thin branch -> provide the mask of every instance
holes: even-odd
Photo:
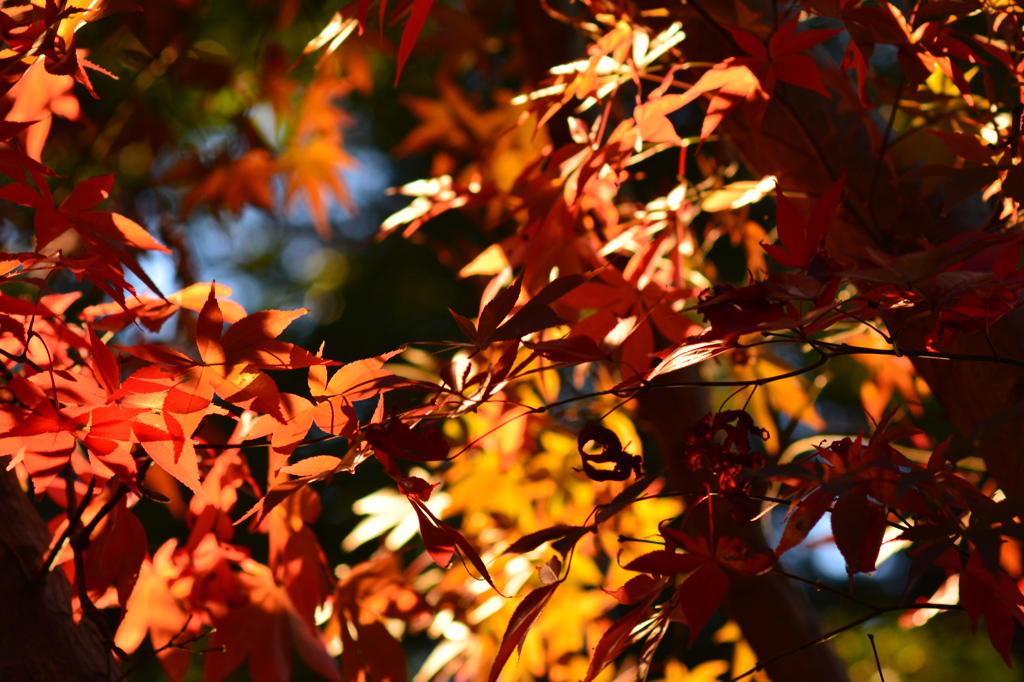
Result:
[[[186,632],[194,617],[194,614],[190,614],[179,632],[170,638],[168,642],[145,655],[122,673],[120,680],[126,680],[146,662],[156,657],[162,652],[172,649],[177,649],[194,653],[224,652],[225,646],[199,649],[193,649],[188,646],[216,632],[215,628],[199,633],[179,642],[177,640]]]
[[[754,667],[741,674],[731,678],[729,682],[737,682],[764,669],[768,665],[791,655],[829,641],[835,637],[864,623],[871,619],[888,612],[914,610],[924,608],[929,608],[939,610],[964,610],[961,605],[921,603],[915,604],[905,604],[881,607],[836,629],[824,634],[820,637],[788,651],[758,662]]]
[[[81,501],[76,503],[73,499],[73,477],[68,494],[68,524],[59,538],[52,545],[48,553],[39,566],[39,577],[45,576],[45,574],[51,571],[58,555],[66,542],[70,540],[80,522],[81,516],[90,503],[95,493],[96,481],[95,475],[90,481],[86,492]]]
[[[1,348],[0,349],[0,354],[7,358],[13,362],[27,365],[37,372],[42,373],[44,370],[36,363],[27,357],[27,355],[24,351],[19,355],[15,355]]]
[[[868,635],[874,654],[877,669],[879,674],[879,678],[880,682],[884,682],[884,677],[880,660],[878,652],[875,644],[874,635],[870,633]]]
[[[853,355],[884,355],[898,357],[902,356],[936,360],[974,362],[988,362],[1024,368],[1024,361],[997,355],[985,355],[937,352],[924,350],[914,350],[899,348],[883,349],[835,344],[819,341],[807,341],[815,346],[824,346],[831,349],[830,356]]]
[[[820,580],[814,580],[786,572],[776,566],[771,571],[792,580],[806,584],[813,587],[819,591],[825,591],[834,594],[877,612],[879,607],[856,596],[847,592],[828,585]]]
[[[790,339],[793,343],[809,344],[820,357],[813,362],[800,368],[772,376],[746,380],[697,381],[652,383],[644,380],[637,387],[620,387],[583,393],[546,404],[533,406],[508,400],[508,404],[521,407],[523,411],[495,427],[492,431],[510,422],[528,415],[543,413],[577,402],[605,396],[626,397],[634,398],[651,390],[678,388],[717,388],[757,387],[803,375],[825,366],[830,360],[837,357],[859,355],[876,355],[898,357],[912,357],[934,360],[995,363],[1024,368],[1024,361],[996,355],[979,355],[903,349],[899,348],[884,349],[837,344],[824,341],[808,339]],[[767,343],[779,343],[785,341],[773,340],[750,345],[763,345]],[[425,418],[447,418],[447,415],[433,415]],[[225,448],[230,446],[206,446],[212,449]],[[464,452],[474,444],[469,443],[458,455]]]
[[[882,137],[880,147],[869,190],[868,203],[874,230],[878,229],[878,221],[876,210],[875,192],[884,162],[889,143],[889,137],[894,126],[896,116],[906,83],[905,75],[901,73],[890,115]]]

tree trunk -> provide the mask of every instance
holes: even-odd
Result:
[[[94,624],[86,619],[77,625],[73,622],[71,606],[72,590],[63,571],[57,570],[38,580],[33,577],[50,541],[50,534],[12,471],[0,470],[0,572],[0,679],[24,682],[96,682],[119,679],[119,668]]]

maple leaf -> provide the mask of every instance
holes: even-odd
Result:
[[[509,317],[521,294],[525,273],[521,273],[511,286],[499,293],[484,306],[476,324],[455,312],[450,311],[464,333],[481,349],[495,341],[510,341],[565,322],[550,306],[587,280],[583,275],[566,275],[553,280]]]
[[[695,365],[729,351],[731,347],[720,340],[703,341],[687,340],[686,342],[665,350],[656,355],[661,361],[644,375],[644,379],[649,381],[661,375]]]
[[[766,282],[755,282],[747,286],[736,288],[726,283],[701,292],[696,308],[706,319],[710,327],[694,340],[700,343],[722,340],[728,343],[734,342],[740,336],[757,331],[792,328],[799,325],[800,319],[799,312],[791,300],[781,300],[773,294]],[[691,349],[699,356],[716,351],[713,346],[696,345]],[[685,352],[681,361],[690,361],[690,356]]]
[[[56,177],[55,173],[25,153],[16,149],[0,148],[0,172],[12,179],[19,182],[26,182],[28,176],[31,172],[41,176]],[[39,120],[25,121],[3,120],[0,124],[0,141],[7,142],[13,137],[40,122]],[[12,116],[9,111],[8,116]]]
[[[666,548],[643,555],[626,564],[625,569],[657,575],[691,574],[677,588],[675,596],[690,627],[690,646],[695,642],[702,628],[718,608],[728,589],[728,578],[722,567],[743,573],[758,575],[769,571],[774,563],[774,556],[762,553],[749,554],[741,539],[722,536],[717,539],[714,552],[710,548],[708,539],[703,536],[693,538],[686,533],[662,524],[661,532],[666,542]],[[687,553],[682,554],[675,552],[675,548],[685,549]]]
[[[26,121],[31,120],[39,121],[24,132],[25,152],[33,160],[37,162],[41,160],[42,151],[51,129],[53,115],[72,120],[79,120],[81,116],[81,108],[77,98],[72,94],[73,80],[70,76],[59,76],[48,73],[44,66],[43,60],[36,60],[9,91],[7,96],[13,99],[13,105],[5,117],[11,121]]]
[[[400,644],[384,625],[386,619],[400,619],[412,625],[430,614],[431,608],[424,599],[408,582],[395,555],[386,554],[357,565],[346,571],[339,580],[334,593],[334,615],[325,627],[325,637],[338,637],[342,643],[341,664],[346,682],[369,679],[374,680],[407,680],[405,654]]]
[[[815,446],[816,457],[775,473],[768,473],[768,478],[780,477],[807,491],[791,511],[783,537],[776,551],[777,555],[800,543],[818,520],[831,508],[832,514],[831,523],[836,544],[846,561],[849,575],[874,571],[885,530],[890,508],[900,504],[913,504],[915,497],[910,483],[905,481],[921,469],[889,444],[904,433],[899,427],[886,431],[891,412],[885,417],[866,444],[861,437],[836,440],[827,447]]]
[[[243,559],[238,567],[242,570],[234,574],[235,588],[241,603],[213,618],[217,629],[210,640],[211,648],[223,647],[223,651],[213,651],[207,654],[204,663],[204,679],[214,682],[224,679],[247,659],[249,673],[253,680],[268,682],[289,679],[291,671],[291,651],[293,643],[303,661],[313,670],[328,680],[341,680],[341,676],[334,661],[324,648],[315,629],[309,626],[297,612],[294,604],[287,591],[275,582],[270,569],[250,559]]]
[[[86,72],[86,68],[99,72],[109,77],[118,78],[108,71],[86,59],[88,51],[77,49],[73,37],[65,45],[65,40],[57,35],[54,40],[54,49],[44,50],[46,71],[51,74],[70,76],[77,82],[83,85],[94,99],[99,99]]]
[[[244,317],[223,332],[223,314],[216,298],[216,288],[211,286],[210,293],[200,313],[197,325],[197,343],[200,359],[196,360],[180,352],[152,344],[123,347],[126,352],[156,365],[139,378],[162,389],[159,420],[164,424],[166,440],[144,444],[150,454],[166,470],[198,493],[198,468],[193,436],[200,422],[213,407],[212,402],[215,394],[231,403],[272,415],[281,422],[287,421],[282,410],[282,399],[274,382],[264,370],[289,369],[334,364],[292,344],[275,339],[295,319],[307,311],[263,311]]]
[[[234,323],[246,316],[245,310],[236,302],[224,299],[233,293],[231,288],[225,285],[213,283],[197,283],[163,298],[155,298],[144,296],[136,296],[123,303],[110,303],[87,306],[80,314],[82,319],[90,323],[94,329],[106,331],[118,331],[134,321],[138,321],[150,331],[157,332],[169,318],[182,309],[201,311],[212,287],[219,298],[219,302],[225,322]]]
[[[202,173],[202,177],[184,197],[181,206],[182,218],[187,218],[196,204],[209,203],[216,210],[223,206],[233,213],[238,214],[244,206],[250,205],[270,211],[274,205],[271,183],[274,175],[281,170],[280,164],[265,149],[252,149],[240,158],[224,162],[207,171],[197,160],[189,158],[181,162],[164,177],[164,181],[168,182]]]
[[[418,37],[425,24],[434,0],[412,0],[410,12],[399,44],[395,82],[397,84],[404,66],[410,55]],[[386,1],[382,0],[382,12]]]
[[[141,522],[127,506],[126,499],[122,498],[108,515],[103,518],[90,538],[89,544],[83,554],[84,583],[94,599],[101,598],[111,585],[116,589],[117,601],[123,615],[137,583],[140,569],[146,556],[147,536]],[[89,523],[107,500],[99,496],[81,518],[83,523]],[[67,561],[63,565],[68,574],[69,583],[75,584],[75,562]],[[53,534],[59,538],[61,528]]]
[[[799,19],[794,17],[781,26],[772,34],[767,48],[752,34],[734,29],[728,29],[743,50],[764,65],[752,70],[763,73],[760,77],[765,91],[770,93],[774,88],[774,78],[790,84],[812,90],[827,97],[831,97],[822,84],[817,66],[811,58],[801,53],[840,33],[841,29],[811,29],[796,33]]]
[[[291,202],[301,188],[309,201],[309,209],[318,234],[324,239],[328,239],[331,233],[324,198],[324,187],[328,188],[341,205],[354,213],[354,207],[349,198],[348,192],[340,176],[341,169],[354,165],[353,159],[334,141],[326,139],[318,139],[308,143],[292,145],[279,156],[278,161],[280,167],[286,174],[286,200]]]
[[[430,493],[425,482],[415,479],[423,484],[417,489],[402,491],[411,503],[419,521],[420,531],[428,553],[437,565],[445,569],[451,565],[453,556],[457,553],[461,561],[471,563],[491,587],[500,594],[484,562],[477,551],[458,530],[437,518],[425,503]]]
[[[147,407],[124,400],[117,364],[111,353],[94,333],[90,331],[91,377],[64,371],[36,375],[29,380],[15,374],[8,385],[24,408],[6,407],[7,418],[16,418],[18,423],[10,423],[0,436],[16,454],[15,462],[23,461],[39,490],[44,489],[67,463],[77,443],[81,443],[90,457],[93,471],[104,480],[115,476],[134,488],[136,465],[130,449],[134,443],[156,440],[166,437],[165,431],[135,419],[148,411]]]
[[[469,98],[465,92],[448,77],[441,76],[435,81],[440,99],[408,95],[402,97],[402,103],[419,119],[419,123],[391,150],[394,155],[402,157],[439,149],[473,159],[480,158],[481,151],[499,144],[501,136],[515,127],[522,108],[505,103],[484,111]]]
[[[952,36],[946,21],[927,21],[912,29],[900,10],[894,6],[886,4],[884,8],[891,12],[893,19],[903,34],[898,43],[899,47],[898,58],[909,82],[916,85],[924,81],[935,71],[939,71],[953,82],[966,103],[973,108],[974,102],[967,79],[958,65],[953,61],[953,57],[972,63],[980,63],[979,58],[963,43]]]
[[[311,629],[315,628],[315,609],[323,604],[331,592],[332,580],[325,555],[311,526],[320,515],[321,507],[319,495],[311,488],[307,486],[278,506],[266,517],[269,551],[268,563],[277,583],[283,585],[291,598],[297,612]]]
[[[321,478],[326,474],[333,471],[340,460],[330,457],[333,462],[329,462],[325,465],[319,458],[313,457],[307,466],[315,466],[315,472],[304,476],[301,464],[297,465],[297,470],[293,472],[299,474],[298,478],[281,481],[270,486],[266,494],[241,517],[233,525],[238,525],[255,515],[254,526],[260,526],[275,507],[287,500],[310,483]],[[286,467],[280,470],[286,473],[293,473]]]
[[[35,209],[34,223],[37,249],[42,250],[63,234],[71,230],[78,234],[87,250],[112,261],[122,263],[155,291],[159,290],[128,249],[151,250],[169,254],[170,250],[159,243],[141,226],[121,214],[94,209],[96,205],[108,198],[114,181],[114,175],[93,177],[77,185],[59,207],[54,208],[52,195],[46,182],[40,177],[34,178],[39,191],[21,183],[13,183],[0,189],[0,198]]]
[[[321,365],[311,367],[309,371],[309,386],[315,405],[312,409],[312,417],[318,427],[328,433],[351,438],[359,428],[354,406],[355,401],[372,398],[410,383],[382,367],[385,363],[401,351],[396,350],[382,355],[345,364],[328,381],[326,367]]]
[[[287,463],[289,456],[301,445],[308,435],[314,419],[315,404],[303,397],[288,393],[280,393],[280,416],[262,415],[247,432],[246,438],[252,440],[269,436],[271,453],[270,476],[275,477]],[[353,429],[357,425],[354,410],[351,415],[353,419]]]
[[[180,580],[188,581],[192,577],[183,575],[186,569],[183,553],[176,552],[177,541],[172,539],[166,542],[154,552],[152,558],[146,557],[139,568],[138,578],[127,604],[125,614],[115,633],[114,643],[128,653],[134,652],[145,638],[147,633],[161,663],[170,678],[176,682],[183,680],[188,670],[191,653],[184,647],[167,647],[173,640],[185,641],[199,634],[200,619],[193,617],[174,593],[175,584]]]
[[[11,368],[16,367],[16,358],[22,358],[40,369],[69,369],[79,363],[69,355],[70,348],[83,348],[89,344],[81,334],[65,325],[62,319],[67,310],[80,296],[75,292],[60,295],[54,294],[41,296],[35,305],[20,299],[8,296],[3,297],[1,310],[10,314],[5,316],[5,326],[0,335],[0,347],[10,354],[7,359]],[[21,265],[33,270],[36,261],[35,254],[23,254],[13,261],[13,266]],[[44,266],[41,271],[50,270]]]
[[[795,17],[780,27],[772,36],[767,47],[753,34],[728,28],[739,47],[750,56],[744,57],[729,57],[709,70],[683,94],[670,96],[674,108],[681,108],[706,93],[715,92],[709,104],[701,132],[701,140],[706,140],[728,114],[743,102],[748,123],[752,131],[759,132],[768,101],[775,88],[776,79],[831,97],[823,86],[815,63],[811,58],[800,53],[839,33],[838,29],[811,29],[795,34],[799,19]]]
[[[153,345],[140,345],[122,348],[127,352],[156,364],[178,368],[178,381],[171,386],[163,408],[173,414],[187,414],[205,410],[215,393],[225,400],[245,408],[280,416],[280,399],[275,383],[263,370],[291,369],[334,364],[299,347],[276,339],[292,321],[309,311],[303,309],[288,311],[262,311],[243,317],[223,332],[223,314],[217,300],[215,287],[211,286],[209,296],[200,313],[197,325],[197,343],[200,359],[195,360],[179,352]]]
[[[959,586],[961,602],[970,619],[972,630],[976,632],[980,618],[984,616],[989,636],[994,648],[1000,653],[1009,667],[1013,667],[1011,649],[1014,631],[1014,620],[1024,626],[1024,596],[1016,583],[999,567],[991,568],[985,565],[980,552],[974,551],[964,566],[958,554],[953,548],[949,548],[935,563],[948,571],[960,573]]]
[[[781,265],[806,270],[821,246],[825,232],[840,204],[845,182],[845,170],[840,177],[821,197],[815,206],[806,224],[796,208],[782,192],[780,188],[776,186],[777,210],[776,218],[778,237],[783,247],[761,243],[767,253]]]
[[[492,664],[488,678],[488,682],[495,682],[513,651],[518,648],[521,654],[524,639],[561,582],[556,582],[538,588],[526,595],[517,606],[507,626],[500,646]]]
[[[858,355],[853,358],[867,369],[868,377],[860,386],[861,403],[866,413],[876,422],[880,422],[886,412],[893,397],[898,393],[902,401],[914,416],[924,415],[924,400],[929,394],[927,386],[918,375],[908,357],[873,355]],[[850,345],[883,349],[889,345],[876,334],[866,333],[846,340]]]
[[[401,37],[398,52],[395,85],[399,82],[401,73],[425,24],[434,0],[407,0],[396,7],[392,13],[391,24],[395,23],[402,14],[408,10],[409,14]],[[377,0],[359,0],[356,15],[361,34],[365,28],[367,16],[370,6]],[[380,0],[380,22],[382,29],[385,24],[389,0]]]
[[[107,256],[95,253],[80,253],[69,257],[58,251],[50,254],[27,253],[18,255],[25,274],[39,275],[58,270],[65,270],[80,281],[84,278],[119,304],[124,302],[126,293],[135,294],[134,288],[127,280],[121,262],[111,259]]]
[[[636,607],[620,618],[607,629],[596,646],[590,660],[584,682],[591,682],[616,658],[628,648],[651,633],[640,625],[651,616],[653,603],[667,585],[667,579],[656,580],[643,576],[636,576],[620,590],[627,590],[632,583],[632,590],[637,596],[631,595],[628,599],[630,603],[639,603]]]
[[[638,279],[644,276],[637,270],[629,280],[615,269],[604,269],[563,298],[562,302],[581,311],[595,311],[573,325],[573,337],[586,336],[609,355],[621,362],[624,375],[633,375],[629,380],[636,380],[650,367],[656,334],[676,343],[684,342],[691,336],[700,331],[699,327],[673,309],[673,304],[685,298],[686,292],[664,287],[654,280],[639,288]]]

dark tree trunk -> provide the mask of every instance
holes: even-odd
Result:
[[[57,570],[38,580],[33,577],[48,546],[51,535],[12,471],[0,470],[0,606],[0,679],[22,682],[96,682],[118,679],[119,669],[106,644],[93,623],[85,619],[78,626],[73,622],[71,606],[72,590],[63,571]]]

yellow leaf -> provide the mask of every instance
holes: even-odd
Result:
[[[464,278],[475,275],[496,275],[505,269],[511,267],[503,249],[499,244],[492,244],[469,263],[460,270],[458,274],[458,278]]]
[[[713,212],[738,208],[759,201],[774,190],[777,180],[775,176],[769,175],[759,181],[738,181],[711,192],[702,199],[701,207],[702,211]]]

